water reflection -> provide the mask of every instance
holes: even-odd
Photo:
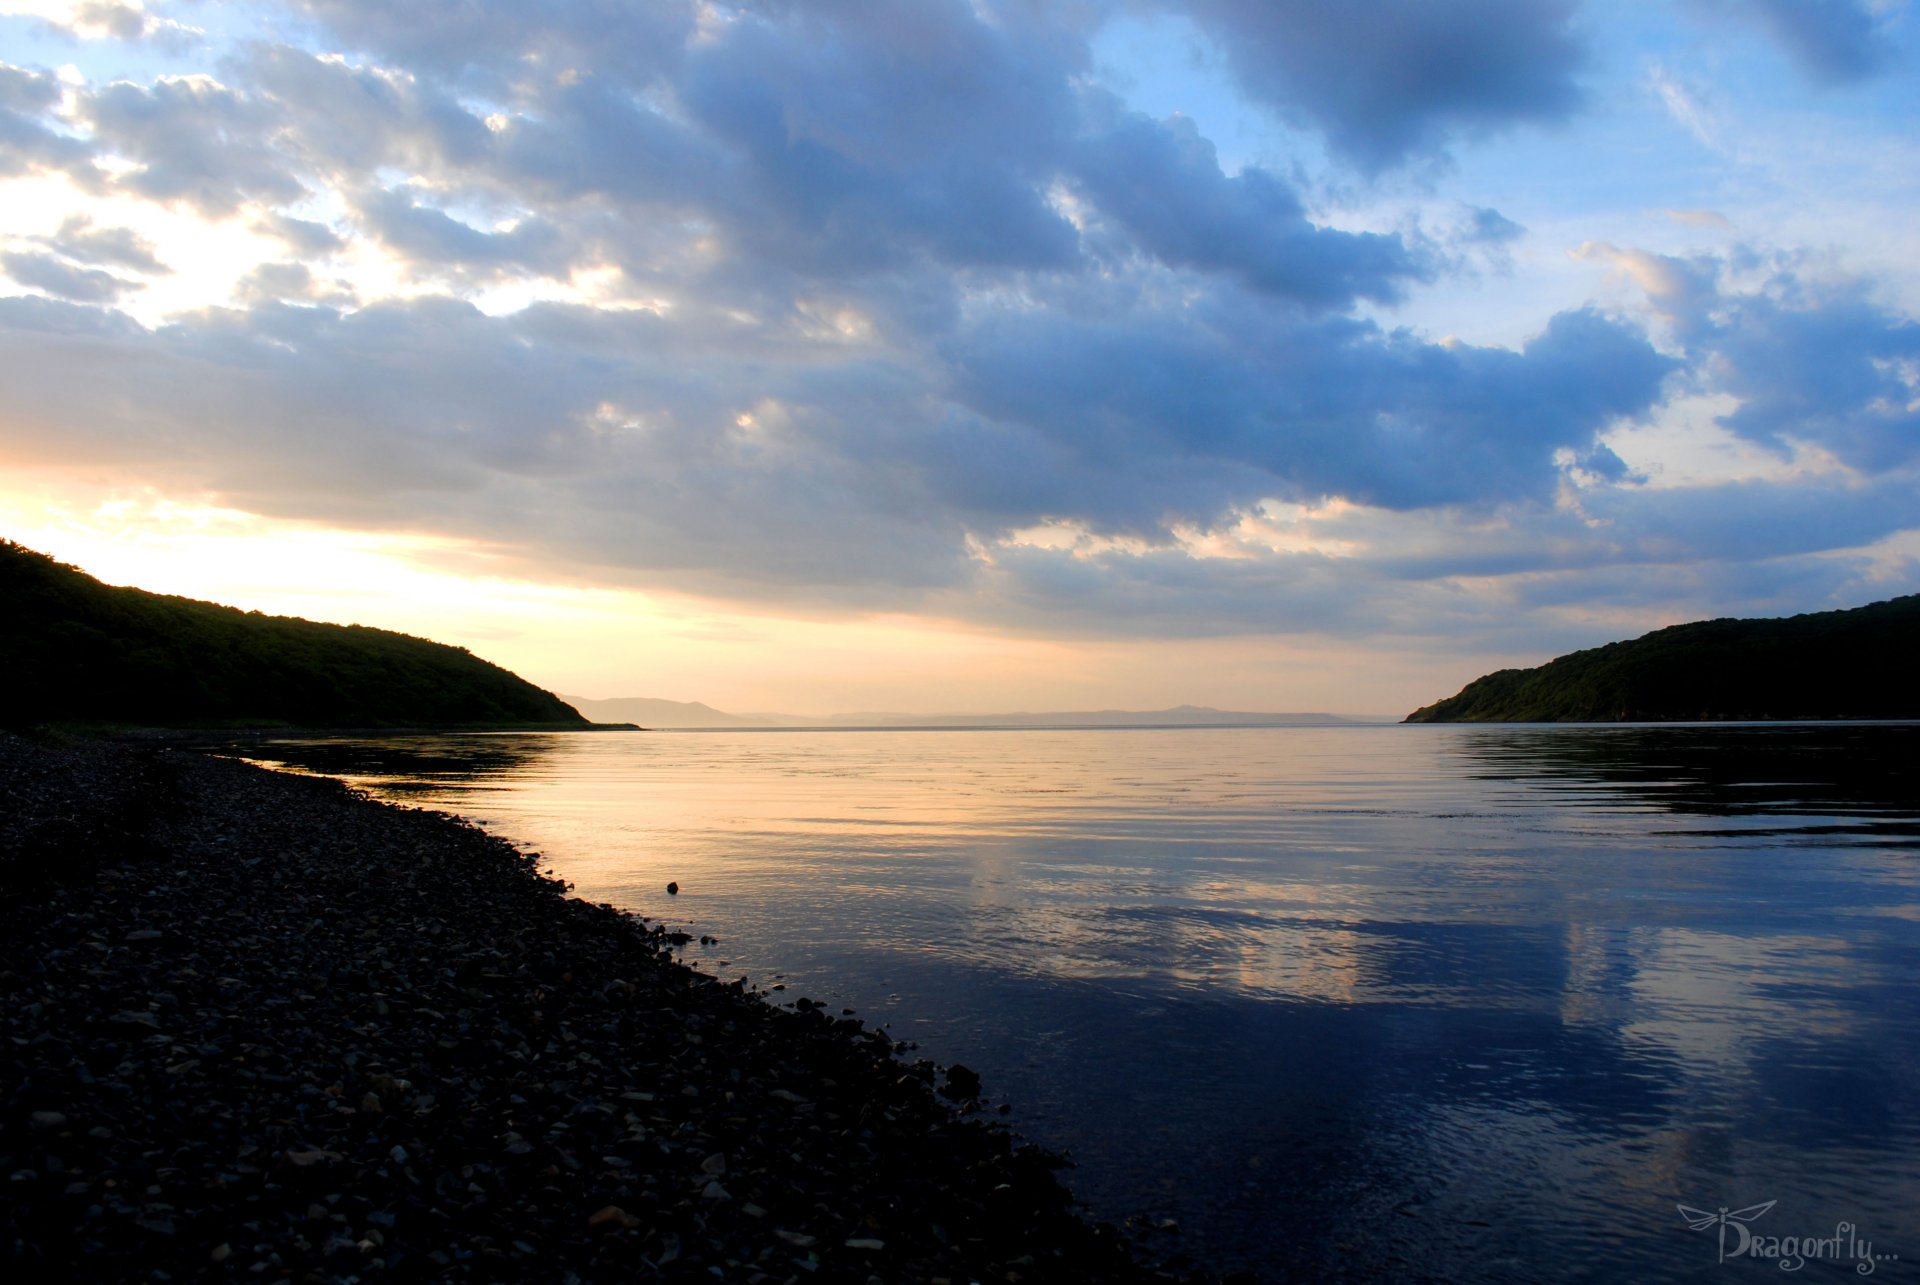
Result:
[[[1885,724],[1719,725],[1592,727],[1575,730],[1544,727],[1470,729],[1459,739],[1458,752],[1487,778],[1532,782],[1554,788],[1600,788],[1595,801],[1629,806],[1645,804],[1680,813],[1709,816],[1791,818],[1824,816],[1847,819],[1838,830],[1905,841],[1920,834],[1913,817],[1920,812],[1920,776],[1909,765],[1920,761],[1920,723]],[[1784,826],[1774,832],[1823,833],[1817,826]]]
[[[347,780],[389,794],[432,794],[463,786],[477,789],[523,782],[537,775],[542,762],[563,744],[558,736],[533,734],[446,734],[377,738],[359,736],[279,738],[255,738],[216,744],[213,752]]]
[[[250,747],[250,751],[482,817],[541,848],[584,895],[675,916],[723,944],[702,966],[852,1006],[943,1060],[964,1060],[1017,1105],[1020,1128],[1077,1156],[1076,1189],[1103,1214],[1178,1218],[1177,1246],[1275,1278],[1691,1279],[1714,1268],[1711,1239],[1689,1232],[1673,1207],[1777,1203],[1770,1235],[1826,1235],[1843,1218],[1920,1261],[1920,993],[1920,862],[1915,861],[1920,727],[1234,729],[1216,731],[473,737]]]

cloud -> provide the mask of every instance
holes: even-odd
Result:
[[[1383,302],[1398,299],[1407,284],[1425,277],[1429,270],[1398,236],[1344,232],[1310,223],[1294,190],[1264,169],[1250,166],[1231,178],[1221,172],[1213,147],[1189,120],[1156,121],[1137,113],[1121,113],[1077,150],[1073,163],[1080,188],[1103,215],[1124,227],[1129,242],[1170,267],[1227,273],[1254,290],[1320,307],[1348,308],[1359,297]]]
[[[1438,152],[1454,137],[1479,135],[1526,123],[1565,121],[1584,99],[1577,79],[1587,62],[1587,53],[1576,33],[1572,0],[1389,0],[1367,6],[1365,22],[1338,0],[1193,0],[1188,12],[1215,39],[1246,95],[1323,132],[1334,151],[1373,172]]]
[[[1786,452],[1797,443],[1815,444],[1856,469],[1873,473],[1920,464],[1920,323],[1877,305],[1861,287],[1811,287],[1790,278],[1773,282],[1773,290],[1721,300],[1725,312],[1698,341],[1711,348],[1713,386],[1739,397],[1741,405],[1720,421],[1739,436]]]
[[[85,216],[73,216],[64,220],[57,233],[45,243],[71,261],[84,264],[109,264],[149,275],[168,275],[173,271],[156,257],[152,243],[128,228],[98,228]]]
[[[90,40],[115,40],[130,44],[149,43],[176,53],[196,44],[200,33],[180,23],[148,14],[139,0],[79,0],[75,3],[51,6],[51,11],[43,11],[42,21],[46,28],[67,39]]]
[[[31,457],[57,437],[67,451],[224,496],[253,511],[375,526],[429,526],[673,581],[790,586],[794,593],[871,599],[963,574],[968,558],[951,514],[921,504],[860,457],[821,448],[838,427],[804,402],[785,412],[776,393],[809,377],[749,351],[732,365],[694,347],[658,317],[543,306],[498,319],[446,298],[375,304],[344,315],[329,308],[259,304],[247,312],[216,310],[148,332],[87,308],[48,309],[41,300],[0,300],[0,373],[8,393],[0,439],[11,454]],[[85,373],[107,368],[120,372],[109,385]]]
[[[552,276],[564,275],[570,249],[553,225],[537,218],[519,220],[507,231],[485,232],[430,206],[418,204],[404,192],[380,190],[361,196],[357,208],[362,227],[416,267],[460,269],[483,278],[514,270]]]
[[[205,76],[163,78],[148,88],[120,81],[82,97],[80,110],[104,151],[135,163],[135,168],[116,181],[121,187],[155,201],[185,203],[212,217],[230,214],[250,200],[279,204],[297,201],[306,190],[271,143],[276,121],[267,105]]]
[[[1683,83],[1663,65],[1655,61],[1647,70],[1646,82],[1658,98],[1669,117],[1694,137],[1704,147],[1715,152],[1723,150],[1722,127],[1714,112],[1694,89]]]
[[[489,128],[450,93],[405,71],[352,65],[282,45],[254,44],[227,62],[227,71],[246,86],[263,117],[270,109],[277,139],[303,172],[334,181],[353,183],[384,166],[429,182],[484,161],[494,142]]]
[[[656,0],[643,6],[616,0],[415,0],[402,9],[382,0],[293,0],[297,6],[324,23],[354,48],[389,62],[464,83],[504,99],[529,74],[555,76],[572,69],[605,71],[643,82],[675,62],[693,34],[704,8],[688,0]]]
[[[8,270],[29,295],[0,300],[0,441],[9,460],[78,462],[257,513],[467,537],[585,577],[847,611],[920,609],[1005,627],[1140,633],[1491,631],[1496,611],[1593,593],[1620,604],[1725,600],[1755,558],[1820,594],[1865,582],[1855,550],[1911,526],[1920,358],[1913,321],[1882,295],[1753,250],[1680,257],[1594,239],[1575,252],[1639,284],[1649,306],[1638,320],[1568,299],[1537,304],[1524,343],[1441,342],[1382,318],[1568,226],[1543,199],[1532,236],[1492,206],[1450,198],[1420,219],[1399,210],[1329,220],[1327,179],[1273,156],[1229,165],[1194,120],[1136,112],[1095,81],[1086,42],[1104,11],[975,2],[694,5],[428,0],[404,12],[366,0],[308,0],[330,54],[265,43],[238,46],[208,74],[67,89],[91,141],[66,135],[53,76],[0,69],[0,165],[65,167],[122,197],[172,206],[150,223],[118,210],[14,236]],[[1569,4],[1391,0],[1363,27],[1323,0],[1204,0],[1193,10],[1246,94],[1323,134],[1341,159],[1371,173],[1432,160],[1461,138],[1568,117],[1587,58]],[[1768,484],[1653,486],[1640,453],[1675,398],[1708,399],[1727,430],[1782,456]],[[144,274],[195,272],[192,241],[167,239],[193,215],[239,218],[274,241],[224,268],[208,306],[139,325],[113,309]]]
[[[854,11],[841,6],[768,5],[691,48],[677,95],[688,116],[739,168],[720,217],[743,250],[812,272],[835,276],[891,269],[923,256],[954,266],[1042,269],[1068,266],[1077,252],[1075,230],[1045,197],[1076,102],[1058,65],[1008,32],[986,27],[968,4],[932,1]]]
[[[84,180],[88,172],[92,149],[83,141],[50,129],[40,120],[58,106],[63,89],[53,75],[0,63],[0,177],[28,174],[43,170],[65,170]]]
[[[351,291],[336,283],[325,282],[315,277],[305,264],[297,262],[263,263],[243,276],[236,284],[233,292],[236,302],[249,307],[280,303],[316,303],[338,308],[350,308],[359,302]]]
[[[84,303],[109,303],[125,293],[139,288],[138,284],[96,269],[79,267],[48,254],[11,252],[0,255],[0,265],[12,279],[20,284],[41,290],[58,298]]]
[[[110,0],[88,0],[74,6],[76,29],[89,33],[96,32],[126,41],[137,41],[147,32],[149,21],[147,15],[136,5]]]
[[[1733,224],[1725,215],[1710,210],[1667,209],[1663,212],[1668,219],[1684,226],[1727,230],[1732,228]]]
[[[339,521],[442,524],[474,537],[534,544],[654,576],[787,586],[785,591],[863,600],[961,581],[973,574],[970,541],[1058,518],[1167,543],[1174,522],[1207,525],[1264,496],[1341,494],[1392,508],[1549,500],[1562,475],[1558,451],[1593,452],[1598,431],[1651,402],[1669,365],[1628,328],[1589,312],[1561,315],[1522,352],[1428,345],[1347,319],[1271,318],[1253,296],[1228,292],[1197,331],[1147,309],[1108,324],[1005,311],[962,327],[931,369],[924,354],[841,356],[828,336],[806,343],[786,328],[546,305],[495,318],[447,298],[377,303],[350,313],[264,302],[315,297],[310,277],[285,270],[248,285],[254,308],[178,318],[159,331],[85,326],[81,314],[14,307],[3,372],[11,421],[36,434],[52,423],[135,467],[174,470],[241,507]],[[118,371],[112,382],[84,380],[87,368]]]
[[[1752,562],[1860,548],[1915,525],[1913,476],[1896,475],[1865,481],[1835,478],[1789,482],[1753,481],[1675,489],[1625,488],[1600,490],[1583,499],[1586,513],[1606,523],[1607,539],[1622,544],[1617,559],[1629,565]]]
[[[1920,462],[1920,322],[1878,300],[1867,283],[1852,278],[1803,275],[1789,259],[1742,250],[1736,254],[1744,268],[1762,265],[1766,273],[1755,285],[1734,286],[1728,259],[1714,256],[1677,257],[1589,242],[1574,257],[1610,261],[1640,286],[1686,350],[1694,383],[1704,392],[1730,395],[1738,404],[1717,421],[1739,437],[1786,456],[1811,445],[1865,475],[1903,469]]]
[[[1755,24],[1768,35],[1810,81],[1829,86],[1852,84],[1878,74],[1894,61],[1895,51],[1879,14],[1881,7],[1868,0],[1690,0],[1692,7],[1723,20]]]
[[[327,225],[278,213],[271,213],[260,218],[255,225],[257,229],[284,242],[291,250],[311,256],[325,256],[345,249],[347,240]]]
[[[1602,641],[1593,622],[1600,615],[1656,611],[1666,619],[1786,613],[1852,605],[1887,596],[1888,588],[1872,558],[1852,552],[1912,526],[1912,481],[1867,486],[1743,484],[1664,492],[1631,488],[1605,490],[1601,523],[1561,508],[1518,504],[1470,521],[1445,510],[1395,516],[1353,508],[1316,523],[1323,537],[1349,536],[1343,554],[1303,551],[1271,556],[1208,557],[1182,546],[1045,547],[1015,542],[991,547],[974,610],[1007,627],[1065,629],[1097,636],[1193,637],[1226,634],[1313,634],[1373,642],[1385,637],[1447,639],[1549,655]]]
[[[1495,209],[1482,207],[1470,210],[1466,239],[1483,244],[1501,246],[1507,245],[1525,235],[1525,228],[1507,218]]]
[[[1348,320],[1286,320],[1224,299],[1216,309],[1188,309],[1183,315],[1071,320],[1043,313],[1014,313],[985,321],[962,336],[949,353],[959,397],[983,419],[1028,430],[1046,449],[1030,448],[1020,490],[1036,488],[1044,460],[1056,471],[1055,507],[1078,495],[1100,502],[1080,508],[1056,507],[1032,515],[1083,518],[1100,527],[1147,531],[1169,511],[1196,521],[1266,495],[1308,499],[1332,494],[1393,509],[1549,497],[1559,483],[1558,453],[1569,448],[1588,454],[1605,426],[1652,407],[1673,364],[1630,328],[1585,310],[1560,315],[1522,351],[1431,344]]]
[[[1622,248],[1605,241],[1588,241],[1570,251],[1568,256],[1579,261],[1609,262],[1620,275],[1633,282],[1672,324],[1684,331],[1700,325],[1717,297],[1720,262],[1711,258],[1684,259],[1631,248]]]

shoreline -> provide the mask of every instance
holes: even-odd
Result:
[[[190,749],[202,744],[216,744],[240,740],[355,738],[426,735],[589,733],[612,732],[644,732],[658,730],[629,723],[602,723],[572,724],[525,723],[514,724],[434,725],[360,728],[283,726],[193,727],[178,728],[141,726],[53,725],[55,734],[78,740],[98,740],[131,745],[164,745]]]
[[[1059,1160],[961,1108],[980,1086],[968,1070],[900,1061],[890,1036],[815,1005],[786,1009],[673,961],[671,935],[641,917],[575,899],[509,842],[447,815],[373,801],[330,778],[298,776],[178,749],[97,741],[51,746],[0,733],[0,935],[6,1040],[0,1042],[0,1180],[6,1181],[5,1256],[15,1278],[118,1279],[154,1276],[301,1281],[452,1279],[835,1281],[1131,1281],[1204,1279],[1192,1264],[1149,1268],[1112,1227],[1086,1222],[1055,1175]]]

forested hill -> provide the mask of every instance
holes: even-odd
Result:
[[[1920,718],[1920,594],[1857,608],[1762,620],[1719,619],[1670,627],[1634,639],[1568,654],[1536,668],[1502,670],[1475,680],[1456,695],[1413,712],[1407,722],[1644,721],[1719,719]]]
[[[587,720],[557,697],[460,648],[372,628],[324,624],[102,584],[89,575],[10,541],[0,540],[0,725],[20,727],[49,721],[173,727],[284,725],[315,728],[588,726]]]

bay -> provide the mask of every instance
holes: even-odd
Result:
[[[577,892],[719,940],[685,950],[702,971],[853,1010],[936,1061],[974,1067],[1020,1133],[1072,1156],[1067,1182],[1098,1217],[1136,1220],[1153,1245],[1268,1279],[1696,1279],[1711,1272],[1778,1273],[1787,1240],[1812,1270],[1911,1274],[1920,1256],[1920,725],[1362,726],[1202,729],[461,735],[251,741],[234,752],[473,818],[536,850]]]

